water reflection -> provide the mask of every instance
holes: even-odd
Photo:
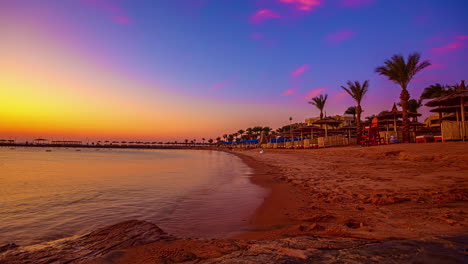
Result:
[[[263,199],[265,192],[259,187],[250,183],[248,177],[250,170],[236,157],[226,153],[211,151],[167,150],[101,150],[87,149],[77,152],[72,149],[53,149],[50,153],[40,148],[17,148],[13,150],[0,148],[0,235],[0,243],[13,242],[25,245],[85,233],[103,226],[130,219],[138,219],[152,221],[168,232],[179,236],[190,237],[217,237],[240,231],[247,226],[246,220]]]

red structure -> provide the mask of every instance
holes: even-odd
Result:
[[[366,146],[370,146],[379,145],[382,143],[379,130],[378,123],[378,118],[374,117],[371,124],[368,126],[364,127],[361,142],[360,140],[361,145]]]

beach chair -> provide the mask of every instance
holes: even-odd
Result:
[[[435,141],[435,137],[431,135],[419,135],[421,136],[416,136],[416,143],[426,143]]]

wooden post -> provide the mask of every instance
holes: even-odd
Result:
[[[465,140],[465,114],[464,103],[464,99],[465,98],[461,97],[461,113],[462,129],[462,139],[464,143]]]

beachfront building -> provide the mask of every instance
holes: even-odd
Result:
[[[82,141],[51,141],[51,144],[54,145],[68,145],[66,146],[75,145],[82,145]]]
[[[9,140],[5,139],[0,139],[0,144],[7,145],[15,144],[15,140],[7,139]]]
[[[355,121],[353,116],[351,115],[337,115],[333,116],[327,117],[341,122],[335,127],[332,127],[334,128],[338,128],[350,126],[354,126],[355,125]],[[316,122],[320,120],[320,117],[313,117],[305,119],[305,122],[307,126],[311,126]],[[332,128],[331,126],[326,127],[328,128]]]

